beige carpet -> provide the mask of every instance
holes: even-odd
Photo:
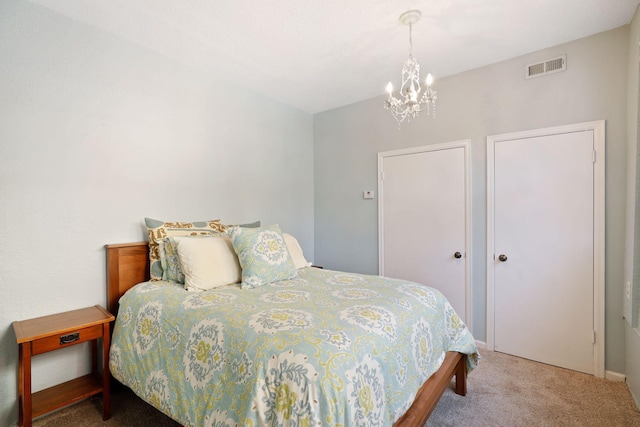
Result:
[[[597,379],[591,376],[537,363],[503,354],[484,351],[480,365],[469,377],[467,397],[456,396],[451,389],[446,391],[427,424],[428,427],[451,426],[489,426],[493,427],[540,426],[640,426],[640,416],[625,383]],[[37,427],[77,426],[176,427],[177,424],[142,401],[124,387],[112,393],[112,418],[104,423],[101,417],[101,398],[90,399],[41,418],[33,424]]]
[[[469,375],[467,397],[458,396],[450,390],[446,391],[428,422],[427,427],[446,426],[488,426],[497,427],[536,426],[620,426],[640,426],[640,414],[625,383],[595,378],[589,375],[538,363],[500,353],[484,351],[478,368]]]

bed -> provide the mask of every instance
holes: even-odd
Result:
[[[206,426],[308,425],[423,426],[455,375],[455,393],[466,395],[466,377],[479,360],[472,335],[439,291],[412,282],[332,271],[313,267],[299,268],[295,277],[251,289],[244,289],[234,285],[203,292],[186,292],[181,285],[168,281],[149,281],[149,242],[106,245],[108,310],[116,316],[110,355],[110,368],[113,376],[150,404],[183,425]]]

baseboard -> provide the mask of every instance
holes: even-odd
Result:
[[[477,340],[475,342],[477,348],[482,350],[486,350],[487,348],[486,342],[481,341]]]
[[[627,377],[623,374],[612,371],[605,371],[605,379],[616,382],[625,382]],[[487,350],[487,346],[486,342],[477,340],[474,342],[476,343],[476,347],[480,350]],[[640,409],[640,404],[639,407]]]
[[[616,382],[625,382],[627,377],[623,374],[611,371],[605,371],[605,379]]]

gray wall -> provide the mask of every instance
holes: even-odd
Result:
[[[205,74],[24,1],[3,0],[0,7],[0,427],[17,423],[16,381],[17,347],[10,322],[106,302],[104,244],[145,240],[144,216],[167,220],[198,220],[219,218],[228,223],[252,222],[279,223],[282,229],[297,236],[308,258],[313,260],[313,116],[244,90],[212,79]],[[41,356],[34,361],[33,383],[35,391],[88,372],[88,349],[71,348]]]
[[[639,85],[640,74],[639,59],[640,50],[639,46],[640,38],[640,9],[638,9],[630,25],[630,32],[628,48],[628,72],[627,127],[628,160],[627,175],[627,210],[624,282],[633,283],[633,299],[635,304],[640,303],[640,284],[637,280],[640,265],[635,266],[635,276],[633,261],[640,259],[640,255],[636,252],[640,246],[638,239],[640,235],[640,231],[636,217],[640,217],[640,212],[636,211],[640,195],[640,186],[637,185],[639,177],[637,173],[639,166],[638,159],[640,142],[638,113],[640,100]],[[640,319],[636,318],[632,320],[632,299],[624,297],[625,315],[629,322],[625,322],[625,366],[627,383],[635,399],[640,408],[640,331],[637,327]],[[635,314],[637,317],[638,307],[635,307]],[[636,279],[634,284],[634,275]]]
[[[377,152],[466,139],[471,139],[472,167],[472,234],[473,332],[478,340],[486,340],[486,136],[491,135],[602,119],[606,121],[606,370],[624,373],[624,329],[622,317],[622,301],[626,168],[626,95],[629,26],[614,30],[436,81],[435,86],[439,95],[436,120],[421,117],[399,129],[389,112],[383,109],[384,96],[318,114],[314,118],[315,206],[315,262],[328,268],[377,274],[377,201],[362,199],[362,190],[377,189]],[[568,71],[524,81],[524,65],[557,56],[567,53]],[[422,62],[423,68],[428,69],[428,63]]]

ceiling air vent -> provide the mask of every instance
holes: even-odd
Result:
[[[566,70],[566,55],[562,55],[562,56],[547,60],[539,63],[529,64],[525,66],[525,79],[528,79],[542,76]]]

